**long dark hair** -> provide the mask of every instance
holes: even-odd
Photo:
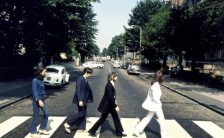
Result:
[[[107,80],[109,81],[114,80],[114,78],[118,75],[114,72],[110,72],[112,73],[108,74]]]
[[[39,80],[43,80],[44,77],[40,74],[46,69],[42,67],[35,67],[37,66],[33,67],[34,77],[38,78]]]
[[[161,71],[162,70],[157,70],[159,71],[156,71],[153,78],[151,82],[151,86],[152,85],[156,82],[158,82],[160,85],[164,80],[163,75]]]

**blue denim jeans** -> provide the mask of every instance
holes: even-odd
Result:
[[[44,113],[43,118],[41,122],[40,127],[39,129],[46,130],[48,120],[49,112],[46,104],[43,99],[44,105],[44,106],[40,108],[39,105],[38,107],[38,102],[33,99],[33,117],[30,129],[31,134],[33,134],[37,133],[37,129],[39,114],[40,109],[41,109],[43,113]]]

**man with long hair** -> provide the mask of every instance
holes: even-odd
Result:
[[[120,110],[117,104],[116,99],[116,91],[114,85],[114,84],[118,78],[116,73],[114,72],[113,72],[109,74],[107,79],[108,81],[108,82],[105,87],[105,92],[103,97],[98,108],[98,111],[102,113],[100,118],[99,119],[92,127],[88,132],[91,136],[96,136],[96,134],[95,134],[97,130],[105,121],[108,115],[111,114],[113,119],[116,131],[116,135],[118,136],[122,136],[123,137],[128,136],[122,132],[124,131],[119,117],[119,116],[117,112]]]
[[[150,100],[147,100],[147,107],[145,107],[148,112],[147,114],[134,129],[134,133],[136,136],[140,136],[140,134],[149,123],[154,115],[155,115],[158,117],[160,128],[161,138],[168,138],[165,126],[165,120],[162,108],[162,104],[160,100],[162,93],[160,86],[160,85],[163,81],[163,75],[161,71],[159,70],[157,71],[156,71],[154,76],[151,82],[148,93],[147,98],[150,98]]]
[[[49,113],[48,108],[45,102],[45,96],[46,98],[45,92],[45,88],[43,80],[46,74],[46,69],[45,69],[42,67],[34,67],[34,74],[35,76],[32,81],[32,85],[33,103],[33,117],[30,129],[31,135],[32,138],[40,138],[40,135],[38,134],[49,135],[49,133],[46,129],[48,120]],[[39,114],[40,109],[41,109],[44,115],[43,114],[43,119],[42,119],[40,127],[38,133],[37,130],[37,126]]]

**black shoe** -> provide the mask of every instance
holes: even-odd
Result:
[[[93,133],[89,133],[89,135],[93,137],[97,137],[97,135]]]
[[[97,137],[98,136],[94,133],[90,131],[88,131],[89,135],[93,137]]]
[[[128,134],[120,133],[115,134],[119,137],[126,137],[127,135]]]

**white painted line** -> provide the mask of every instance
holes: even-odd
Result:
[[[181,128],[183,127],[179,125],[177,121],[173,120],[165,120],[166,129],[168,134],[168,137],[173,138],[193,138],[183,129],[185,128]]]
[[[0,124],[0,137],[4,136],[6,134],[15,128],[19,125],[21,124],[30,118],[31,117],[25,116],[14,116]]]
[[[67,117],[49,117],[47,127],[47,131],[51,134],[49,135],[41,135],[41,138],[51,138],[49,137],[53,135],[53,134],[65,119]],[[30,138],[31,133],[30,133],[24,138]],[[40,126],[40,124],[37,128],[37,132],[38,130]]]
[[[137,138],[134,134],[134,128],[138,123],[139,121],[140,123],[140,119],[138,118],[121,118],[121,122],[124,129],[124,131],[127,135],[127,138]],[[138,137],[141,138],[147,138],[145,132],[144,132]]]
[[[193,121],[194,123],[198,125],[198,126],[204,130],[210,135],[215,138],[224,138],[224,129],[221,128],[215,124],[210,121]]]
[[[111,74],[111,69],[109,65],[109,71]]]
[[[93,137],[89,135],[88,130],[94,125],[99,118],[100,117],[87,117],[86,130],[88,131],[85,132],[79,132],[77,131],[73,138],[91,138]],[[101,128],[100,126],[96,132],[96,136],[97,134],[96,138],[99,138],[100,134],[100,130]]]

